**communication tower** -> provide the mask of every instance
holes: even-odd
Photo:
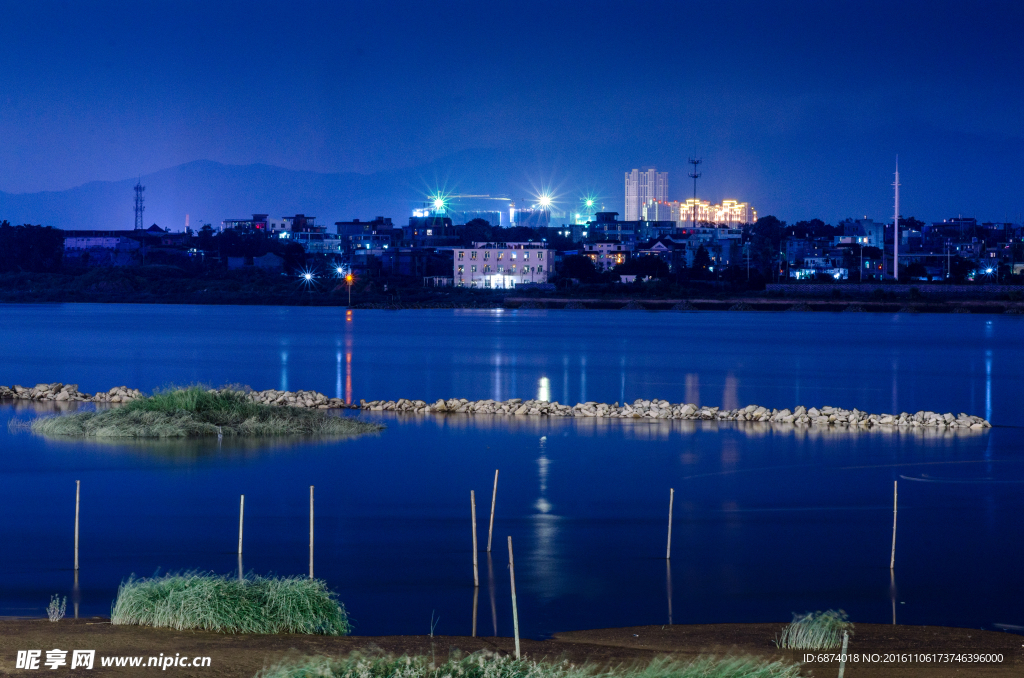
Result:
[[[695,228],[697,209],[697,180],[701,175],[703,173],[698,172],[698,166],[703,161],[699,158],[691,157],[688,162],[694,166],[694,170],[687,175],[694,180],[694,199],[692,215],[692,227]]]
[[[145,187],[141,185],[141,177],[134,188],[135,194],[135,204],[134,208],[135,218],[135,224],[134,228],[137,230],[143,230],[144,228],[143,213],[145,208],[143,194]]]

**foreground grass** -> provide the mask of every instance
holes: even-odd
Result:
[[[848,621],[846,613],[841,610],[831,610],[824,612],[807,613],[801,616],[795,615],[794,621],[785,628],[780,636],[775,641],[777,647],[785,649],[801,649],[820,650],[837,648],[841,646],[844,630],[852,634],[854,625]]]
[[[299,577],[263,577],[250,575],[240,580],[234,577],[192,572],[147,579],[131,578],[120,585],[111,615],[111,623],[115,625],[133,625],[174,628],[178,630],[195,629],[235,633],[295,633],[333,635],[346,635],[351,629],[346,611],[322,580]]]
[[[251,402],[245,392],[233,390],[211,391],[198,385],[161,392],[102,412],[76,413],[36,419],[31,426],[33,432],[54,436],[114,438],[186,438],[223,435],[256,437],[279,436],[347,436],[379,431],[382,426],[310,409],[272,406]]]
[[[797,667],[745,657],[717,658],[703,657],[690,662],[663,659],[647,664],[608,669],[593,665],[574,665],[567,663],[546,663],[478,653],[463,658],[450,660],[438,665],[433,664],[428,657],[366,657],[355,655],[340,660],[317,657],[279,665],[257,672],[257,678],[559,678],[795,678],[800,675]]]

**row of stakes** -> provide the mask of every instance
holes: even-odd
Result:
[[[512,537],[508,536],[509,565],[516,658],[520,659],[520,645]],[[478,548],[475,491],[471,490],[472,557],[474,588],[479,590]],[[314,485],[309,487],[309,579],[314,578]],[[77,577],[79,569],[79,525],[80,503],[80,480],[76,480],[75,524],[74,529],[74,567],[77,587]],[[486,553],[491,552],[499,470],[495,470]],[[893,518],[892,544],[890,562],[890,572],[894,572],[897,518],[897,481],[894,481]],[[241,561],[243,550],[244,508],[244,493],[240,498],[238,545],[239,577],[242,578]],[[674,488],[670,488],[666,553],[666,561],[671,558],[672,523],[673,518]],[[895,599],[892,606],[895,624]],[[476,633],[474,613],[473,636]]]

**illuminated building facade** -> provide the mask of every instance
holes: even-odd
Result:
[[[732,200],[723,200],[720,204],[712,205],[707,201],[689,199],[679,204],[679,220],[681,227],[687,223],[702,222],[717,224],[735,224],[754,223],[757,219],[757,212],[747,204]]]
[[[508,243],[494,242],[475,242],[472,248],[454,248],[453,253],[453,279],[456,286],[498,289],[510,289],[522,284],[545,283],[554,272],[552,253],[543,243],[525,242]]]
[[[625,173],[625,221],[639,221],[642,217],[642,209],[649,201],[666,202],[668,198],[668,172],[658,172],[653,166],[642,170],[635,169]]]

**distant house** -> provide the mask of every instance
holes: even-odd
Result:
[[[628,241],[610,240],[597,240],[585,244],[583,253],[592,260],[599,272],[609,270],[627,261],[633,248],[632,243]]]
[[[536,283],[547,283],[550,275],[554,273],[552,257],[552,251],[547,249],[545,243],[529,242],[475,242],[471,248],[453,247],[453,277],[455,286],[507,289],[523,284]]]

